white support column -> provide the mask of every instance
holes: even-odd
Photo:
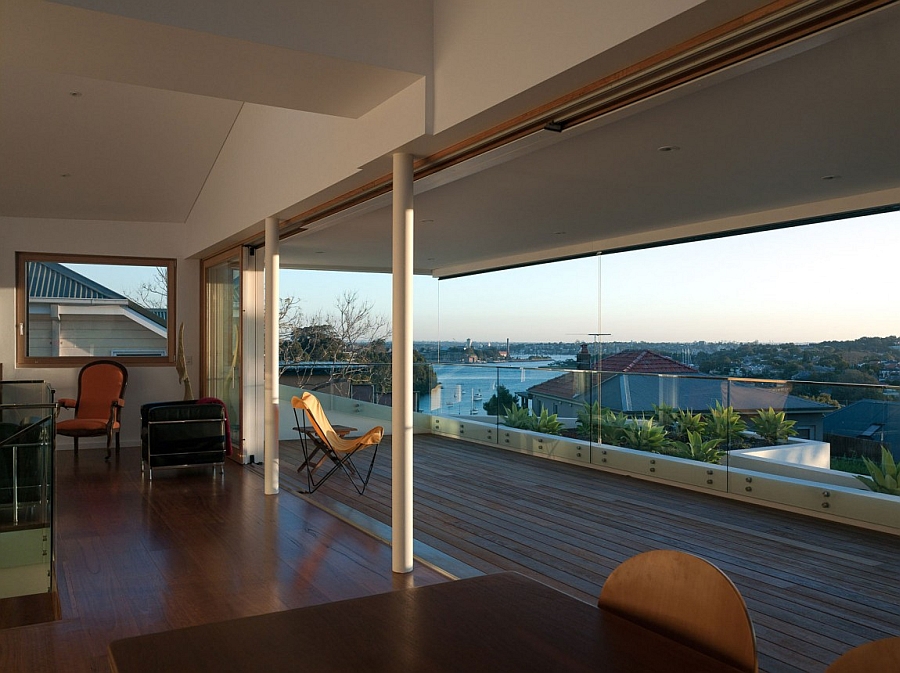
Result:
[[[273,217],[267,217],[265,223],[265,383],[264,482],[265,494],[270,495],[279,493],[279,332],[278,327],[279,305],[279,285],[278,281],[280,265],[279,242],[279,221]]]
[[[410,154],[398,154],[393,155],[393,228],[392,391],[392,570],[396,573],[407,573],[413,571],[413,328],[413,237],[414,229],[413,186],[413,158]]]

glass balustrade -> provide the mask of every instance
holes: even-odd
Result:
[[[50,387],[45,383],[37,381],[0,382],[0,599],[52,591],[52,578],[53,452],[55,432],[55,408]]]
[[[706,376],[645,374],[553,368],[537,361],[485,365],[416,363],[414,377],[417,432],[432,432],[527,453],[750,498],[766,504],[785,505],[889,527],[900,526],[900,493],[894,461],[900,462],[900,388],[893,386]],[[321,397],[327,411],[354,419],[336,421],[355,426],[390,421],[390,364],[343,365],[331,363],[294,380]]]

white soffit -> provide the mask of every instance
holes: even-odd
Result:
[[[1,32],[0,61],[27,64],[28,68],[82,76],[102,80],[345,117],[358,118],[413,83],[420,75],[322,55],[108,14],[53,3],[22,0],[3,0],[6,28]]]

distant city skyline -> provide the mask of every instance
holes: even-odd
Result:
[[[622,342],[814,342],[900,334],[900,279],[888,255],[900,248],[900,212],[865,217],[544,264],[445,280],[417,276],[414,281],[414,339],[424,341],[533,342],[592,341],[594,334],[607,333],[603,340]],[[391,318],[391,275],[375,274],[282,270],[281,296],[300,296],[305,313],[333,310],[335,300],[345,291],[357,292],[360,300],[372,303],[374,312]]]

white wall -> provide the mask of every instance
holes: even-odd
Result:
[[[0,326],[0,357],[4,380],[46,380],[56,391],[57,397],[76,397],[78,367],[16,368],[15,335],[15,255],[17,251],[177,258],[176,316],[172,322],[173,327],[184,320],[186,353],[194,358],[189,372],[195,391],[199,393],[199,261],[182,258],[182,225],[152,223],[78,222],[77,237],[72,223],[64,220],[42,220],[0,217]],[[146,402],[183,398],[183,392],[174,367],[130,367],[121,435],[123,445],[139,445],[140,405]],[[105,445],[105,438],[94,441],[84,440],[80,446]],[[71,439],[60,437],[59,448],[71,448]]]

